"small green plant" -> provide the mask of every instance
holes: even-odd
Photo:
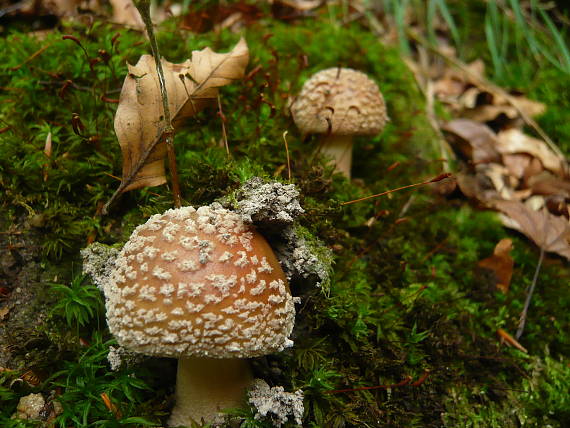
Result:
[[[52,309],[52,314],[64,317],[69,327],[79,328],[84,326],[103,312],[103,302],[100,290],[95,286],[86,281],[86,275],[79,275],[74,277],[69,286],[55,283],[51,284],[53,291],[58,294],[60,298],[58,302]]]
[[[114,341],[104,341],[102,335],[96,331],[91,338],[91,343],[76,361],[64,361],[62,369],[54,373],[47,381],[50,386],[62,388],[63,392],[57,399],[63,406],[63,412],[56,420],[57,425],[62,428],[71,426],[76,427],[101,426],[107,428],[122,426],[155,426],[156,424],[142,417],[130,416],[135,413],[143,400],[141,392],[149,389],[146,383],[137,376],[130,370],[122,370],[114,373],[109,369],[107,359],[109,347]],[[106,404],[103,395],[109,399],[112,404],[111,410]]]
[[[17,393],[13,391],[11,387],[12,383],[16,377],[16,372],[14,371],[5,370],[5,371],[0,372],[0,403],[2,403],[2,406],[0,406],[0,421],[3,417],[7,418],[10,417],[12,412],[16,405],[18,397]]]

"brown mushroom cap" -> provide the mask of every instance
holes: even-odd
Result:
[[[362,72],[347,68],[330,68],[321,71],[312,76],[304,85],[301,92],[291,106],[291,112],[296,124],[303,134],[367,135],[376,135],[383,129],[388,119],[384,99],[376,83]]]
[[[287,338],[292,330],[295,314],[294,303],[284,273],[265,239],[251,227],[244,224],[238,215],[217,204],[196,209],[189,207],[169,210],[162,214],[153,216],[144,224],[136,228],[116,260],[116,268],[105,291],[108,323],[111,331],[121,345],[132,350],[150,355],[173,357],[191,356],[221,358],[248,358],[279,351],[293,343]]]

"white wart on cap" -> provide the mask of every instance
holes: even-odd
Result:
[[[330,68],[318,72],[306,81],[301,91],[291,106],[291,112],[296,125],[303,134],[325,134],[321,151],[334,159],[337,169],[349,177],[352,157],[352,136],[373,136],[381,132],[388,120],[384,99],[376,83],[365,74],[359,71],[347,68]]]
[[[244,224],[238,215],[216,205],[197,208],[187,207],[170,210],[154,216],[135,230],[116,260],[116,268],[109,283],[105,288],[108,324],[111,331],[123,347],[149,355],[173,357],[191,356],[221,358],[249,358],[279,351],[292,344],[288,337],[293,327],[295,313],[294,304],[284,273],[265,239],[252,228]]]

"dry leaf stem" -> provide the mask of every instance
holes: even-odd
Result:
[[[157,42],[154,34],[152,21],[150,15],[150,0],[139,0],[134,3],[140,13],[146,28],[150,43],[153,56],[155,60],[159,83],[162,102],[163,106],[165,127],[162,133],[162,137],[166,144],[172,188],[174,203],[175,208],[181,207],[181,194],[177,169],[175,152],[173,143],[174,135],[174,129],[172,125],[165,79],[160,56]]]
[[[545,250],[541,248],[539,259],[534,275],[532,282],[528,290],[527,295],[523,309],[520,316],[518,328],[515,337],[518,340],[522,336],[526,322],[528,310],[534,290],[536,286],[539,272],[543,261]]]

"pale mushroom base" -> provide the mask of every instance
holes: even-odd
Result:
[[[204,422],[214,424],[223,422],[222,410],[242,407],[245,403],[246,391],[253,379],[247,360],[243,359],[221,359],[192,357],[179,359],[176,390],[176,404],[168,422],[168,426],[192,426],[192,423],[200,423]]]
[[[347,135],[332,135],[332,134],[323,138],[320,145],[320,153],[330,158],[332,158],[335,166],[335,170],[345,175],[346,177],[351,178],[352,152],[353,141],[351,136]]]

